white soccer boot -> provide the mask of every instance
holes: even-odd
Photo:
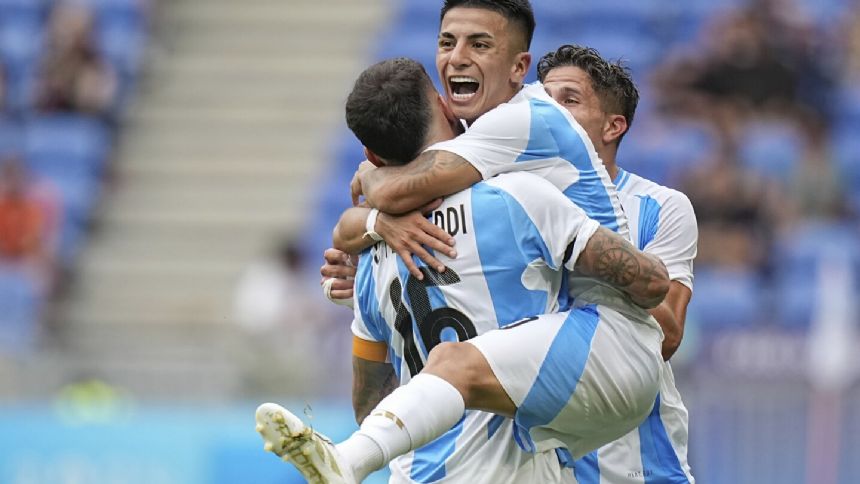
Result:
[[[264,449],[281,457],[286,462],[291,462],[311,484],[357,484],[350,465],[341,458],[331,440],[307,426],[296,416],[279,405],[272,403],[264,403],[256,410],[256,429],[264,441]]]

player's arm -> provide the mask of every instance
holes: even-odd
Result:
[[[675,352],[681,343],[684,332],[687,308],[692,296],[693,264],[697,251],[698,231],[695,213],[689,199],[680,192],[673,192],[662,207],[659,228],[653,240],[644,247],[645,251],[658,257],[665,263],[672,281],[669,292],[663,302],[651,312],[661,326],[665,335],[662,351],[664,358],[668,360]]]
[[[352,398],[356,421],[360,424],[382,399],[393,391],[399,385],[397,377],[392,365],[386,362],[387,346],[384,342],[371,342],[354,336],[353,347],[353,379]]]
[[[402,214],[419,208],[435,199],[458,192],[476,183],[482,179],[480,172],[463,157],[448,151],[434,150],[424,152],[414,161],[402,166],[381,167],[373,169],[359,170],[353,179],[351,189],[354,205],[357,201],[362,194],[371,206],[390,214]]]
[[[662,346],[662,353],[664,360],[669,360],[679,347],[683,337],[687,308],[692,296],[692,292],[688,287],[674,279],[670,284],[670,288],[663,302],[650,311],[661,327],[664,333],[664,338]]]
[[[576,260],[572,269],[585,276],[595,278],[616,288],[627,294],[639,306],[649,309],[657,307],[664,299],[669,290],[670,282],[667,269],[660,259],[652,255],[639,251],[623,237],[604,227],[600,227],[588,241],[584,249]]]
[[[441,200],[435,200],[423,207],[421,211],[413,211],[401,216],[394,216],[379,212],[372,220],[370,208],[354,207],[346,210],[333,231],[333,241],[335,249],[351,254],[359,253],[377,242],[370,234],[374,232],[385,241],[390,248],[399,254],[412,274],[420,280],[424,277],[412,258],[413,254],[430,266],[441,272],[445,270],[444,265],[428,251],[425,247],[445,254],[452,258],[456,257],[456,252],[452,247],[455,241],[449,234],[428,220],[424,215],[439,207]]]

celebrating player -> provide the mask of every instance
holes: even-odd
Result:
[[[682,338],[687,306],[690,301],[698,231],[692,205],[683,193],[662,186],[619,168],[616,163],[617,147],[633,120],[639,94],[628,72],[619,65],[606,62],[595,50],[578,46],[566,45],[542,57],[538,64],[538,77],[552,97],[567,109],[585,129],[618,188],[619,197],[630,222],[632,241],[637,248],[660,258],[666,265],[672,282],[665,301],[651,311],[664,330],[663,357],[668,360],[678,347]],[[598,484],[602,482],[617,484],[639,484],[643,482],[658,484],[695,483],[687,461],[687,411],[675,386],[671,367],[667,361],[664,365],[660,394],[651,414],[638,429],[576,462],[575,471],[579,484]]]
[[[464,406],[516,417],[518,443],[528,451],[543,451],[565,446],[578,456],[635,428],[651,409],[658,388],[661,332],[645,311],[629,302],[617,302],[625,296],[648,308],[661,302],[669,280],[660,261],[635,251],[626,239],[599,225],[545,180],[530,174],[504,174],[447,198],[439,210],[462,252],[442,274],[424,267],[424,281],[408,276],[401,261],[382,243],[363,256],[357,276],[359,300],[353,331],[363,340],[391,342],[393,366],[408,383],[385,398],[362,424],[361,430],[335,449],[307,430],[297,418],[273,404],[261,406],[258,415],[260,430],[272,451],[293,457],[305,476],[327,475],[334,482],[352,482],[351,470],[359,481],[391,458],[424,445],[444,433],[464,433],[468,444],[483,445],[494,417],[487,414],[463,416]],[[400,164],[412,152],[453,135],[457,123],[423,71],[413,60],[386,61],[367,70],[359,79],[346,107],[351,127],[370,150],[370,160]],[[565,275],[562,266],[576,271],[583,300],[604,299],[615,307],[585,303],[567,312],[534,318],[492,332],[503,323],[558,309],[558,297]],[[555,478],[507,459],[490,465],[479,482],[511,482],[558,481],[558,462],[548,467]],[[469,343],[441,344],[447,330]],[[594,278],[623,292],[587,281],[583,278]],[[431,352],[424,367],[425,351]],[[423,99],[424,107],[413,103]]]

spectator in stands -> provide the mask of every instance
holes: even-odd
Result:
[[[832,160],[828,126],[824,123],[814,124],[810,122],[807,126],[808,145],[799,163],[791,177],[786,191],[791,203],[791,222],[807,219],[831,220],[849,215],[844,189]]]
[[[766,271],[768,249],[780,222],[786,217],[775,201],[780,200],[779,189],[775,184],[744,171],[732,151],[726,151],[691,171],[682,181],[681,190],[688,194],[697,216],[700,236],[697,264],[704,266],[716,266],[738,270]]]
[[[0,163],[0,264],[8,264],[22,266],[41,282],[42,287],[48,288],[53,277],[53,265],[54,213],[47,200],[35,185],[28,180],[22,162],[16,158],[10,158]]]
[[[787,116],[807,130],[806,122],[818,123],[827,116],[833,85],[832,77],[817,50],[820,33],[809,25],[795,22],[786,14],[782,0],[758,0],[745,8],[731,12],[715,20],[705,35],[702,47],[669,63],[656,73],[655,78],[662,94],[662,103],[672,111],[713,122],[727,143],[733,143],[744,122],[754,116]]]
[[[83,5],[61,2],[54,7],[49,21],[46,47],[43,54],[36,93],[36,106],[41,111],[72,111],[96,114],[105,114],[111,107],[117,91],[117,82],[116,73],[97,51],[92,40],[93,22],[93,13]]]

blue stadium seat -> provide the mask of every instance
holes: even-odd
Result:
[[[107,59],[122,75],[136,75],[140,68],[147,35],[147,16],[138,2],[126,0],[101,0],[95,5],[96,15],[95,40],[100,51]]]
[[[715,149],[716,142],[711,132],[701,125],[690,122],[671,121],[641,118],[635,121],[629,134],[624,137],[619,149],[618,162],[620,166],[646,178],[665,185],[674,186],[681,177],[695,165],[699,163]]]
[[[860,240],[856,228],[838,223],[812,222],[796,228],[790,232],[785,234],[777,241],[773,255],[775,303],[778,317],[782,324],[794,327],[807,327],[810,322],[815,304],[818,267],[825,254],[836,254],[848,265],[854,267],[855,275],[860,277]]]
[[[0,16],[0,55],[6,69],[13,72],[35,64],[38,60],[42,44],[43,30],[43,16],[37,11],[20,10],[13,13],[7,12]]]
[[[688,310],[689,318],[698,321],[708,329],[718,329],[748,327],[761,323],[764,296],[759,276],[753,272],[714,267],[697,267],[694,282],[694,294]]]
[[[22,135],[23,129],[19,123],[6,117],[0,116],[0,159],[13,155],[20,155],[23,151]]]
[[[25,126],[25,156],[29,166],[35,171],[49,176],[66,175],[100,177],[110,149],[110,133],[104,123],[97,118],[71,114],[37,116],[29,119]]]
[[[798,129],[787,123],[767,122],[751,123],[743,130],[742,137],[739,143],[739,157],[742,164],[747,168],[767,178],[785,180],[792,175],[804,154],[805,146],[803,135]]]
[[[15,266],[0,264],[0,353],[10,355],[26,353],[33,348],[39,329],[39,322],[42,299],[36,281],[24,270]]]

